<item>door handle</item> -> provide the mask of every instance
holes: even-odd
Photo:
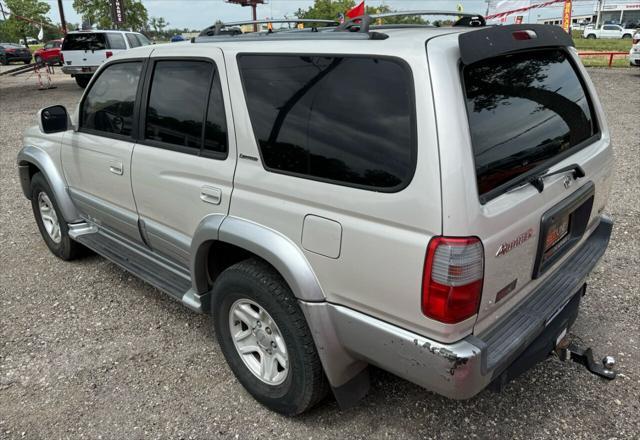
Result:
[[[111,173],[118,175],[123,175],[123,167],[122,162],[120,162],[112,161],[110,164],[109,169]]]
[[[205,185],[201,187],[200,198],[203,202],[209,203],[211,204],[218,205],[221,203],[222,193],[221,189]]]

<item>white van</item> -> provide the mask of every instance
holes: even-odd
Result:
[[[71,32],[66,35],[62,47],[62,55],[64,62],[62,71],[75,77],[77,84],[82,88],[86,87],[93,74],[104,61],[120,51],[151,44],[149,40],[142,34],[133,32],[102,30],[100,31],[83,31]]]

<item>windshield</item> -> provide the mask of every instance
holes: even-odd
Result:
[[[463,69],[467,109],[474,155],[479,195],[498,196],[509,182],[542,165],[550,165],[553,159],[583,143],[596,133],[590,104],[582,85],[566,53],[561,50],[545,50],[504,56],[478,62]],[[485,200],[493,197],[480,197]]]
[[[68,34],[64,39],[62,47],[62,51],[83,50],[89,50],[93,51],[98,50],[103,50],[107,48],[105,33],[80,33],[78,34]]]

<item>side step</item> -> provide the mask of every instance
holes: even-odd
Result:
[[[179,301],[189,308],[199,313],[203,313],[202,296],[193,291],[189,270],[186,268],[155,254],[143,246],[98,227],[85,223],[77,225],[70,225],[70,237],[102,256]]]

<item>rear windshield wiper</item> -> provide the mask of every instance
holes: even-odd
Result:
[[[542,193],[544,189],[544,179],[551,176],[561,174],[572,171],[572,176],[574,180],[584,177],[586,174],[584,170],[580,165],[576,164],[572,164],[552,172],[548,172],[548,169],[541,172],[528,177],[525,182],[532,185],[537,189],[539,193]]]

